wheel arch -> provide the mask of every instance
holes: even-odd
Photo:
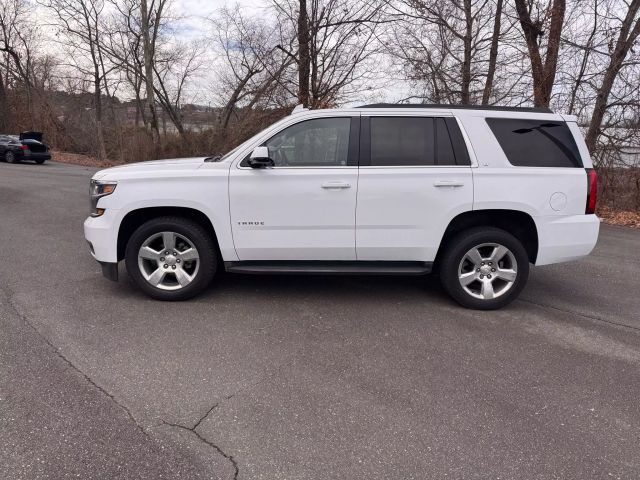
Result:
[[[499,228],[515,236],[523,245],[529,258],[530,263],[535,263],[538,255],[539,241],[537,228],[534,219],[527,213],[519,210],[499,209],[486,209],[469,211],[459,214],[451,220],[444,233],[434,263],[434,269],[438,268],[440,258],[449,242],[459,233],[470,228],[485,226]]]
[[[189,219],[198,223],[211,235],[215,243],[218,257],[221,258],[220,249],[216,232],[210,218],[203,212],[197,209],[188,207],[162,206],[155,206],[153,207],[145,207],[132,210],[125,215],[122,220],[119,227],[117,241],[117,257],[118,261],[123,260],[125,255],[126,246],[134,231],[140,226],[146,222],[155,218],[167,216],[175,216]]]

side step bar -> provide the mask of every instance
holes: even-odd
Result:
[[[344,274],[349,275],[424,275],[430,273],[434,262],[408,262],[386,261],[239,261],[237,262],[224,262],[226,272],[249,274],[287,274],[320,275]]]

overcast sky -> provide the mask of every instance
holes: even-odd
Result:
[[[173,0],[171,13],[183,19],[178,33],[183,39],[200,38],[206,33],[207,27],[203,19],[214,14],[218,10],[225,5],[232,6],[238,4],[247,14],[260,16],[273,15],[268,0],[184,0]],[[402,80],[394,81],[393,86],[381,89],[374,97],[353,98],[353,104],[360,104],[375,101],[394,101],[407,95],[408,86]],[[212,93],[213,79],[211,74],[201,74],[200,79],[193,82],[188,89],[194,97],[193,102],[204,104],[215,101],[215,97]]]
[[[231,7],[238,4],[246,14],[267,19],[274,14],[270,7],[269,0],[172,0],[171,7],[166,13],[170,15],[181,19],[175,26],[174,32],[179,40],[190,40],[201,39],[206,36],[210,28],[205,19],[210,16],[214,16],[218,10],[226,5]],[[199,72],[197,78],[193,78],[185,88],[183,101],[187,103],[196,103],[202,105],[214,105],[220,100],[216,95],[215,89],[216,77],[216,60],[213,44],[204,55],[212,55],[205,60],[206,66]],[[399,80],[388,83],[393,86],[377,90],[375,95],[364,93],[361,98],[354,98],[350,105],[383,101],[394,101],[405,96],[407,91],[406,83]],[[51,25],[54,21],[53,15],[41,6],[35,6],[37,15],[41,18],[43,25]],[[62,46],[52,43],[45,47],[57,51],[63,57]],[[130,98],[130,92],[122,90],[115,93],[122,99]],[[380,69],[388,74],[389,70],[381,60]],[[381,78],[380,84],[385,83]]]

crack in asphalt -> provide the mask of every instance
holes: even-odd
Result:
[[[546,304],[535,302],[534,301],[522,298],[518,298],[517,301],[527,303],[541,307],[555,310],[561,312],[570,314],[578,316],[592,320],[610,325],[626,328],[636,331],[640,331],[640,327],[629,325],[622,323],[583,313],[577,312]]]
[[[91,385],[98,390],[116,404],[119,408],[123,410],[139,431],[148,438],[150,438],[144,428],[136,419],[131,412],[128,407],[118,401],[116,397],[103,387],[98,384],[87,374],[78,367],[68,358],[44,335],[36,327],[25,314],[21,313],[18,307],[13,300],[13,296],[3,292],[7,300],[8,305],[23,322],[35,332],[38,337],[42,339],[53,351],[55,355],[63,361],[70,367],[77,372]]]
[[[192,427],[176,423],[168,422],[161,418],[162,424],[176,428],[186,430],[192,433],[201,441],[216,450],[223,457],[230,461],[234,469],[234,480],[238,480],[239,470],[239,466],[237,461],[234,456],[226,453],[217,445],[207,439],[196,430],[209,415],[221,405],[221,402],[217,402],[204,413],[195,423]],[[250,391],[278,373],[285,367],[293,363],[298,353],[297,351],[290,360],[284,362],[267,374],[262,376],[259,380],[231,394],[225,396],[223,401],[228,401],[236,396]]]
[[[218,403],[216,403],[199,419],[191,429],[194,430],[209,416],[212,411],[218,407]],[[227,399],[229,398],[228,396]]]
[[[239,466],[233,455],[228,454],[217,445],[207,439],[196,430],[197,427],[201,421],[208,416],[211,411],[217,407],[217,403],[205,414],[193,428],[181,424],[173,423],[162,420],[162,424],[169,426],[185,430],[192,433],[202,442],[211,447],[232,464],[234,471],[233,480],[237,480],[239,475]]]

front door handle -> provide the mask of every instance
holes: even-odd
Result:
[[[434,187],[460,187],[464,186],[464,183],[459,181],[451,181],[442,180],[434,182]]]
[[[349,183],[341,182],[326,182],[320,186],[324,189],[347,189],[352,187]]]

